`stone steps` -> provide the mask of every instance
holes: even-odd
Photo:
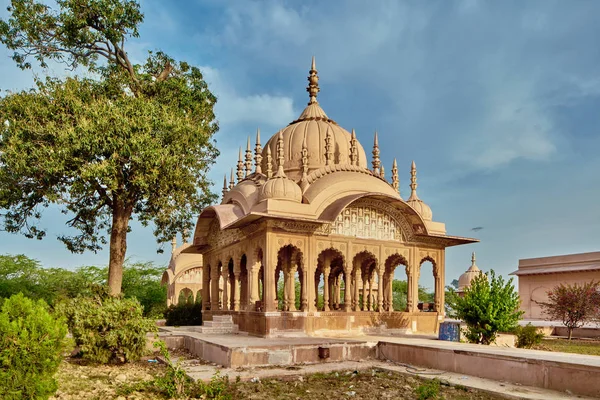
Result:
[[[213,320],[209,321],[204,321],[202,327],[197,327],[193,330],[196,332],[208,334],[217,334],[238,333],[238,326],[233,323],[232,317],[228,315],[223,316],[213,316]]]

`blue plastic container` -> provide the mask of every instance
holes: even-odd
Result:
[[[438,335],[439,340],[458,342],[460,341],[460,322],[441,322],[439,328],[439,337]]]

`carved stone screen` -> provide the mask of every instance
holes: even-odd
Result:
[[[347,236],[351,236],[359,238],[363,238],[383,240],[401,240],[402,231],[399,224],[388,214],[383,211],[373,207],[365,206],[350,206],[343,210],[332,225],[332,233]]]

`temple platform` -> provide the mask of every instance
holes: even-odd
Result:
[[[292,337],[266,338],[235,334],[205,334],[194,331],[194,327],[160,327],[160,338],[166,342],[169,348],[184,348],[194,356],[222,366],[233,371],[240,368],[257,367],[283,367],[297,365],[323,365],[326,369],[340,363],[382,361],[403,365],[412,365],[503,382],[507,382],[556,391],[600,398],[600,357],[553,352],[477,345],[441,341],[425,336],[365,336],[339,338],[327,337]]]

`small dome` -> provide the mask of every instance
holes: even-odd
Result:
[[[300,187],[295,182],[284,176],[276,176],[273,178],[268,180],[261,188],[261,200],[270,199],[287,200],[300,203],[302,200],[302,192]]]
[[[413,160],[411,167],[411,195],[407,201],[408,204],[426,221],[432,221],[432,213],[431,208],[418,197],[416,189],[417,187],[416,166]]]
[[[420,199],[416,198],[418,199],[411,199],[407,200],[407,203],[414,209],[418,212],[423,219],[423,220],[430,221],[432,220],[432,212],[430,207]]]
[[[471,285],[471,281],[477,276],[483,272],[477,267],[475,261],[476,261],[475,257],[475,253],[473,251],[472,256],[472,263],[468,270],[459,277],[458,292],[462,292]]]

